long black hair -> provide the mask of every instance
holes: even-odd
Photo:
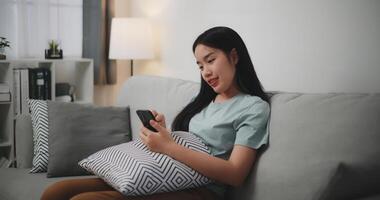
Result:
[[[237,32],[227,27],[215,27],[205,31],[205,32],[198,36],[198,37],[194,42],[192,48],[194,54],[196,46],[200,44],[223,51],[228,57],[233,49],[236,49],[238,57],[238,61],[236,65],[235,80],[238,86],[240,92],[260,97],[260,98],[269,103],[269,99],[264,91],[260,82],[257,76],[252,62],[245,44]],[[188,104],[175,118],[172,124],[172,131],[188,131],[189,122],[194,115],[198,113],[210,103],[215,98],[217,94],[207,83],[201,76],[201,84],[200,91],[193,101]]]

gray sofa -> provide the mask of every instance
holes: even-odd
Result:
[[[339,93],[311,94],[276,92],[271,92],[271,115],[269,123],[270,141],[268,148],[262,150],[255,166],[242,187],[228,189],[228,199],[280,200],[297,200],[320,199],[321,194],[325,194],[326,190],[340,169],[341,164],[367,166],[380,166],[380,94],[351,94]],[[198,83],[176,79],[150,76],[133,76],[123,86],[116,105],[123,106],[129,105],[131,109],[131,121],[133,138],[137,138],[140,123],[135,113],[136,109],[147,108],[153,108],[166,114],[168,125],[172,122],[174,116],[197,92],[199,87]],[[73,177],[55,178],[46,178],[46,174],[32,174],[28,173],[32,157],[32,138],[30,116],[17,118],[16,127],[17,160],[19,168],[0,168],[0,200],[15,200],[38,199],[45,187],[58,180]],[[349,186],[368,193],[368,195],[361,195],[355,199],[380,199],[380,192],[377,193],[366,189],[365,183],[357,183],[361,185]],[[374,168],[372,172],[379,174],[380,168]],[[347,194],[355,190],[347,189]],[[357,182],[354,178],[353,183]]]

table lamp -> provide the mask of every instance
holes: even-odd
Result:
[[[113,18],[111,24],[111,33],[110,40],[109,59],[131,59],[131,76],[133,76],[133,59],[146,59],[153,58],[153,42],[151,26],[148,20],[143,18]]]

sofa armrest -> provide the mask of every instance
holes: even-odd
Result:
[[[16,158],[17,168],[31,168],[32,166],[33,152],[33,132],[32,127],[31,116],[28,114],[17,115],[15,122],[15,142]]]

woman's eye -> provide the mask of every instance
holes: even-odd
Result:
[[[212,59],[208,61],[208,63],[212,63],[215,59]]]
[[[203,66],[199,66],[199,70],[202,71],[203,70]]]

